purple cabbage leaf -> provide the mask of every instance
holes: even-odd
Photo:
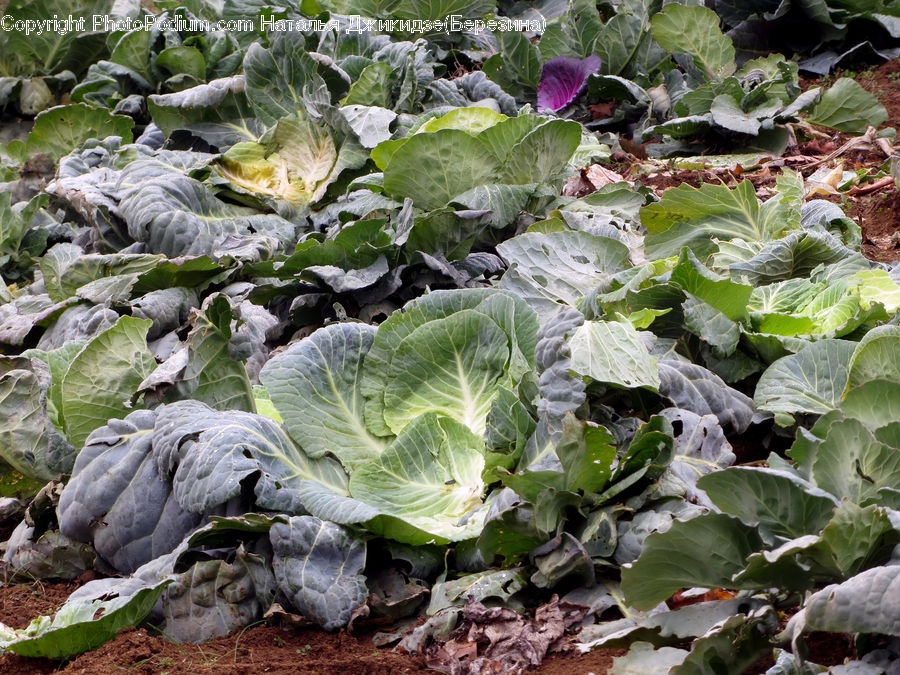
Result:
[[[556,112],[566,107],[582,94],[586,86],[588,77],[599,70],[602,62],[599,56],[591,55],[584,59],[580,59],[563,56],[552,58],[543,65],[541,77],[537,93],[537,103],[538,111],[551,111]]]

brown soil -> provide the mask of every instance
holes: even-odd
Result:
[[[173,643],[148,628],[122,630],[114,640],[95,651],[86,653],[64,663],[43,659],[32,659],[10,654],[0,654],[0,673],[7,675],[32,675],[57,672],[69,675],[105,675],[111,672],[136,673],[147,675],[189,675],[204,674],[229,675],[306,673],[320,675],[389,675],[409,673],[435,673],[426,667],[424,657],[374,648],[371,632],[352,636],[345,631],[327,633],[313,628],[299,629],[277,627],[260,623],[235,634],[199,645]],[[10,585],[0,588],[0,622],[15,628],[24,628],[35,616],[53,613],[76,587],[76,583],[37,583],[26,585]],[[598,650],[585,655],[551,654],[540,667],[532,672],[547,675],[602,675],[608,672],[614,657],[623,654],[623,650]]]

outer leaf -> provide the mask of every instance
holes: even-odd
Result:
[[[327,630],[343,627],[348,623],[354,610],[365,603],[368,593],[362,572],[366,561],[366,544],[351,536],[340,526],[309,516],[294,516],[285,523],[275,523],[269,531],[274,553],[273,564],[276,579],[280,589],[297,609]]]
[[[299,111],[307,112],[314,111],[316,105],[330,103],[330,97],[327,86],[318,72],[317,62],[307,52],[304,36],[300,32],[289,31],[283,32],[277,31],[268,49],[257,43],[251,44],[244,57],[243,66],[246,79],[246,91],[252,106],[260,120],[267,126],[272,126],[281,118]]]
[[[653,533],[646,539],[640,558],[622,571],[622,585],[627,603],[637,609],[649,610],[669,597],[676,591],[686,587],[734,587],[732,576],[744,569],[746,557],[763,546],[755,528],[745,525],[738,520],[723,514],[709,514],[684,522],[673,522],[672,527],[664,533]],[[707,555],[699,558],[695,553],[698,542],[703,542]]]
[[[481,497],[485,487],[480,474],[484,467],[483,442],[465,426],[449,418],[440,418],[432,412],[417,417],[404,428],[396,440],[374,461],[355,470],[350,479],[350,491],[353,497],[443,540],[460,540],[476,536],[480,531],[484,514],[473,516],[461,523],[463,516],[482,504]],[[410,540],[406,543],[421,544],[424,540]],[[388,536],[405,540],[388,531]]]
[[[583,232],[565,231],[548,234],[526,233],[505,241],[497,246],[498,252],[510,268],[504,275],[500,286],[525,299],[530,305],[543,314],[556,313],[560,300],[574,306],[577,300],[618,272],[630,266],[627,246],[613,239],[596,236]]]
[[[879,103],[875,96],[867,92],[853,79],[842,76],[822,96],[820,100],[809,113],[809,121],[815,124],[851,133],[861,134],[870,126],[877,127],[889,118],[884,106]]]
[[[124,417],[130,409],[129,400],[140,384],[155,369],[156,363],[146,344],[146,335],[151,321],[122,316],[116,324],[88,342],[71,363],[61,383],[60,394],[62,405],[62,417],[65,421],[67,438],[77,448],[81,447],[90,432],[104,425],[109,419]]]
[[[673,457],[666,470],[667,474],[676,476],[685,485],[685,496],[692,501],[708,506],[713,505],[702,491],[696,488],[698,479],[707,474],[718,471],[734,463],[735,456],[716,417],[712,415],[701,416],[681,408],[669,408],[659,412],[661,416],[678,428],[675,434],[675,445]]]
[[[631,324],[614,321],[587,321],[576,330],[569,341],[569,348],[571,355],[571,369],[583,377],[589,377],[595,381],[612,383],[631,388],[645,386],[655,389],[661,386],[655,357],[650,356],[638,333]]]
[[[763,468],[745,467],[734,467],[706,475],[698,481],[698,487],[704,490],[714,504],[724,512],[737,517],[746,523],[759,524],[762,533],[793,539],[809,534],[817,534],[831,519],[836,506],[834,497],[810,487],[803,488],[791,475]]]
[[[551,120],[537,126],[512,147],[503,148],[506,158],[499,174],[499,182],[517,184],[543,183],[553,180],[565,166],[580,144],[581,138],[581,127],[570,121],[564,120]],[[488,130],[483,136],[490,136],[492,130]]]
[[[199,523],[199,515],[183,511],[172,496],[170,482],[160,476],[151,445],[156,417],[155,411],[140,411],[131,414],[123,420],[114,419],[93,433],[76,460],[72,478],[60,496],[59,519],[61,532],[75,540],[93,543],[99,554],[121,572],[131,572],[151,560],[172,551],[188,531]]]
[[[806,277],[820,264],[829,265],[852,256],[852,251],[845,246],[835,237],[827,232],[807,231],[789,232],[784,238],[768,243],[756,254],[748,260],[730,265],[729,270],[733,276],[753,285],[762,285],[794,278]]]
[[[69,600],[52,618],[45,616],[35,619],[27,628],[15,631],[0,623],[0,649],[11,651],[23,656],[65,659],[97,648],[113,638],[121,628],[137,624],[151,611],[169,582],[164,581],[152,586],[144,587],[129,595],[121,595],[108,600]]]
[[[822,548],[828,551],[841,575],[846,578],[855,575],[863,569],[885,561],[894,547],[900,540],[900,532],[893,526],[888,510],[873,505],[862,508],[848,501],[842,501],[834,516],[822,532]]]
[[[613,659],[612,675],[668,675],[672,668],[679,666],[688,655],[688,651],[671,647],[663,647],[655,650],[652,644],[645,642],[637,642],[632,645],[627,654]]]
[[[598,493],[605,487],[611,476],[616,457],[616,447],[613,437],[605,427],[577,420],[574,415],[568,414],[565,419],[562,437],[556,449],[556,453],[562,463],[566,477],[566,489],[573,491],[579,490]]]
[[[754,395],[754,403],[762,409],[789,415],[800,412],[804,413],[823,414],[838,407],[847,382],[849,361],[856,347],[855,343],[843,340],[823,340],[811,344],[796,354],[786,356],[774,362],[761,376]]]
[[[268,236],[275,245],[286,244],[293,239],[294,227],[291,223],[276,215],[259,213],[252,209],[236,206],[220,201],[201,183],[181,174],[170,175],[150,180],[122,200],[119,207],[128,225],[129,232],[135,239],[146,243],[151,250],[173,257],[192,254],[213,254],[229,235],[241,235],[246,239],[250,233]]]
[[[485,60],[484,70],[489,77],[510,93],[520,97],[533,93],[542,77],[541,54],[536,46],[520,31],[498,31],[493,33],[499,48],[499,53]]]
[[[353,467],[380,456],[385,444],[366,429],[363,414],[363,399],[359,384],[364,357],[374,341],[375,328],[364,324],[346,323],[327,326],[291,346],[268,362],[260,373],[260,380],[268,390],[273,403],[283,418],[293,438],[312,456],[319,457],[330,451],[348,467]]]
[[[801,611],[791,619],[786,630],[796,636],[805,628],[815,631],[828,631],[845,633],[872,633],[899,636],[900,632],[900,614],[895,610],[900,604],[900,565],[871,568],[840,584],[827,586],[810,597]]]
[[[185,401],[166,406],[160,410],[154,436],[154,450],[161,468],[170,470],[177,465],[172,488],[179,503],[190,512],[204,513],[242,493],[242,482],[249,476],[259,475],[254,488],[257,504],[262,507],[287,513],[303,513],[303,507],[297,490],[308,481],[320,483],[338,495],[346,495],[346,476],[336,461],[329,458],[311,459],[290,440],[282,426],[267,417],[237,411],[217,412],[196,401]]]
[[[708,79],[717,79],[734,73],[735,52],[731,40],[721,32],[717,15],[710,9],[703,7],[689,7],[673,4],[652,17],[651,26],[654,37],[663,48],[671,52],[679,52],[689,54],[693,59],[695,66],[702,71]]]
[[[358,137],[363,147],[372,148],[391,137],[390,125],[397,116],[396,112],[377,106],[353,105],[345,105],[339,110]]]
[[[900,451],[876,440],[861,422],[850,418],[832,424],[824,441],[820,444],[813,460],[812,475],[815,484],[839,498],[845,497],[858,504],[864,504],[869,500],[877,501],[878,489],[888,487],[896,487],[900,478]]]
[[[251,566],[258,563],[240,546],[232,563],[217,559],[198,561],[183,573],[171,575],[173,582],[166,590],[163,606],[165,619],[165,632],[171,639],[181,642],[201,642],[224,636],[257,620],[264,610],[262,589],[255,589]]]
[[[0,457],[26,477],[48,481],[54,479],[61,473],[70,473],[76,450],[59,434],[52,421],[54,414],[52,370],[49,374],[43,363],[19,357],[3,357],[0,361]]]
[[[877,327],[869,331],[858,344],[850,360],[849,372],[847,386],[848,390],[873,379],[886,379],[896,382],[900,382],[900,362],[895,357],[900,347],[900,326],[886,325]]]
[[[893,382],[878,379],[870,381],[850,390],[845,394],[844,399],[840,406],[844,415],[860,421],[873,431],[900,419],[900,382]]]
[[[766,208],[761,207],[755,195],[755,189],[750,181],[742,181],[734,190],[718,185],[705,184],[698,189],[684,184],[665,192],[660,200],[641,209],[641,221],[648,231],[645,244],[647,254],[652,260],[678,254],[683,246],[688,246],[701,259],[715,248],[711,237],[726,239],[739,238],[748,241],[763,241],[776,237],[793,223],[786,219],[782,209],[776,209],[777,202]],[[781,200],[786,206],[792,204],[792,197],[785,197]],[[796,207],[797,225],[799,225],[799,206]]]
[[[112,115],[106,110],[91,107],[85,104],[79,103],[54,107],[39,114],[36,118],[26,144],[26,153],[31,154],[42,152],[56,159],[79,147],[81,143],[90,138],[104,139],[109,136],[121,136],[126,144],[132,141],[131,129],[134,123],[131,118],[119,115]]]
[[[676,671],[681,675],[702,675],[725,668],[730,672],[742,672],[771,650],[770,635],[776,631],[778,620],[773,607],[765,607],[747,615],[741,614],[730,617],[698,639],[692,645],[691,652]]]
[[[263,125],[256,120],[245,95],[245,76],[241,74],[212,80],[184,90],[166,94],[152,94],[147,97],[148,108],[154,122],[167,136],[177,129],[184,128],[222,150],[240,141],[255,141],[264,130]]]
[[[719,276],[701,264],[689,249],[683,249],[678,263],[672,271],[671,280],[681,286],[684,291],[702,300],[716,309],[729,319],[736,321],[746,316],[748,301],[753,290],[751,286],[740,284]]]
[[[670,399],[676,407],[685,408],[699,415],[714,414],[723,427],[729,425],[739,433],[746,429],[752,421],[754,413],[753,403],[751,399],[728,385],[710,370],[689,362],[673,359],[663,359],[659,361],[660,394]]]

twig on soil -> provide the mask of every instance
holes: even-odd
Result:
[[[867,194],[894,185],[894,178],[891,176],[885,176],[865,186],[853,186],[845,193],[849,195],[856,195]]]

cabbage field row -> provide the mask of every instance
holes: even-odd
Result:
[[[67,2],[10,0],[0,44],[0,518],[17,525],[3,546],[3,571],[12,582],[92,576],[53,616],[38,617],[24,630],[0,625],[0,651],[62,660],[98,647],[126,626],[147,622],[178,642],[199,642],[238,631],[271,612],[300,614],[328,631],[369,622],[392,625],[400,650],[430,653],[432,666],[451,673],[520,672],[569,639],[582,649],[629,647],[614,668],[621,673],[737,673],[773,654],[772,675],[823,672],[807,658],[803,638],[813,632],[857,633],[858,660],[832,673],[896,673],[900,649],[900,267],[863,257],[860,227],[799,172],[784,168],[765,201],[750,180],[654,191],[596,171],[624,147],[641,155],[640,170],[728,165],[736,176],[776,158],[819,128],[891,142],[885,109],[849,77],[801,91],[799,71],[824,73],[851,58],[900,56],[900,9],[894,4],[818,0],[744,3],[439,0],[187,0]],[[364,32],[353,15],[402,20],[498,17],[543,23],[543,31]],[[84,31],[24,30],[55,15],[87,19]],[[891,176],[887,162],[864,180]],[[95,14],[116,19],[91,31]]]

